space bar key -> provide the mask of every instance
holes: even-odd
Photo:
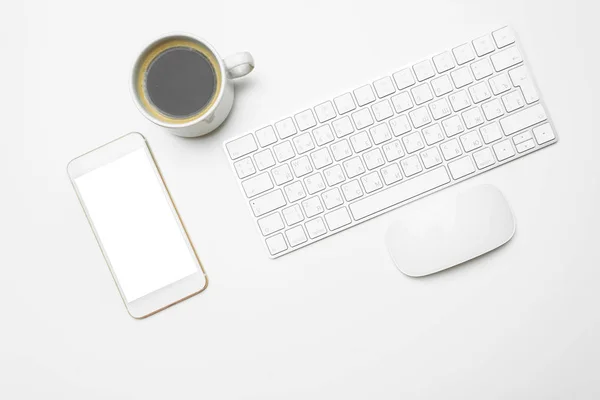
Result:
[[[425,193],[445,184],[451,181],[445,167],[441,167],[425,173],[407,181],[396,185],[385,190],[350,204],[349,208],[355,220],[359,220]]]

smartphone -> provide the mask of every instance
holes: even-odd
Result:
[[[144,137],[138,133],[130,133],[72,160],[67,167],[68,174],[121,296],[130,315],[135,318],[144,318],[201,292],[207,287],[208,281],[205,272],[176,209],[149,147]]]

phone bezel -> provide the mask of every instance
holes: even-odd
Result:
[[[144,136],[139,133],[134,132],[125,135],[78,157],[72,160],[67,166],[67,171],[74,189],[106,262],[128,312],[133,318],[142,319],[195,295],[203,291],[208,286],[208,280],[201,262],[191,241],[152,153]],[[113,269],[109,258],[104,248],[75,181],[78,177],[140,149],[144,149],[151,162],[158,181],[167,197],[170,207],[182,233],[184,239],[197,265],[197,272],[133,301],[128,302],[123,292],[116,274]]]

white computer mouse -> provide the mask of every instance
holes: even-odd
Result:
[[[477,186],[461,191],[457,194],[445,191],[402,208],[397,218],[388,229],[385,239],[388,250],[397,268],[407,276],[418,277],[438,272],[462,263],[495,249],[509,241],[513,237],[516,227],[515,220],[510,207],[501,191],[494,186],[485,184]]]

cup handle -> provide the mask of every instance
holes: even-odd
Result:
[[[233,79],[242,77],[246,75],[251,72],[254,68],[254,60],[252,56],[249,52],[240,52],[227,57],[223,60],[227,71],[228,76]]]

